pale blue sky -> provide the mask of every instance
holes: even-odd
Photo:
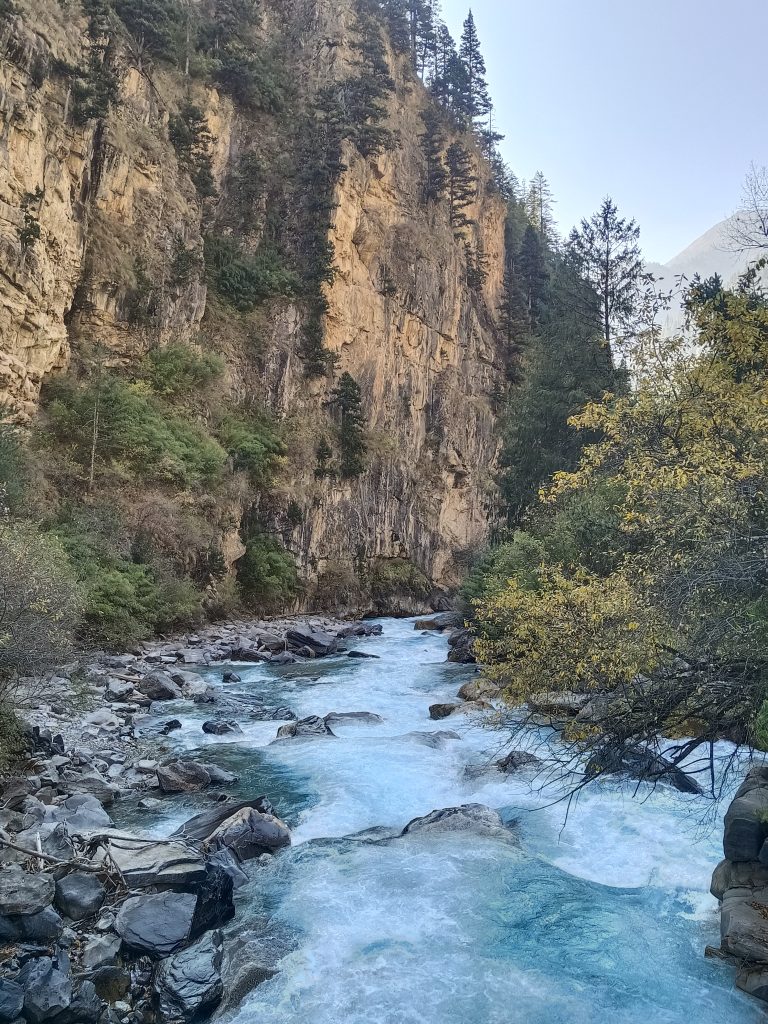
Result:
[[[768,38],[768,0],[472,0],[501,131],[505,132],[503,154],[518,175],[528,178],[539,168],[548,176],[557,200],[556,212],[561,231],[595,210],[603,196],[610,193],[624,214],[637,218],[647,259],[665,262],[737,207],[748,163],[768,164],[768,136],[766,132],[766,42]],[[444,18],[457,39],[471,0],[443,0]]]

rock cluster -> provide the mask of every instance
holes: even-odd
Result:
[[[723,845],[725,857],[713,874],[711,892],[721,903],[721,946],[719,951],[708,950],[709,955],[719,955],[731,960],[738,969],[736,983],[738,988],[768,1003],[768,766],[753,767],[736,794],[725,816]]]

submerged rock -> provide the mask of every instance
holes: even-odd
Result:
[[[433,720],[441,720],[451,716],[454,712],[458,711],[461,705],[455,704],[434,704],[429,707],[429,717]]]
[[[277,739],[289,738],[323,736],[335,736],[325,720],[317,716],[311,716],[294,722],[290,722],[285,725],[280,727],[277,734]]]
[[[466,682],[459,690],[458,695],[462,700],[469,702],[476,702],[484,699],[488,700],[498,698],[501,692],[498,686],[489,680],[482,678]]]
[[[460,735],[454,731],[442,730],[440,731],[429,732],[416,731],[405,734],[405,737],[412,739],[426,746],[438,749],[445,747],[446,743],[452,741],[461,741]]]
[[[503,758],[495,762],[497,768],[501,771],[507,773],[512,773],[525,768],[536,767],[542,764],[541,759],[530,753],[523,751],[512,751]]]
[[[214,735],[242,734],[242,730],[236,722],[230,721],[205,721],[202,726],[202,731],[207,734]]]
[[[425,816],[413,819],[402,831],[402,836],[419,833],[440,832],[471,832],[475,834],[513,839],[513,834],[505,827],[499,813],[486,806],[479,804],[468,804],[460,806],[436,810]]]
[[[698,783],[678,767],[665,758],[646,748],[635,746],[616,747],[607,746],[593,754],[586,767],[586,776],[609,775],[625,775],[638,781],[666,783],[684,793],[700,795],[704,792]]]
[[[380,715],[368,712],[354,712],[338,713],[332,712],[325,716],[324,721],[327,726],[350,724],[380,724],[385,721]]]

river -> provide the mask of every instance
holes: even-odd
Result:
[[[631,789],[604,780],[584,793],[565,821],[565,807],[539,795],[528,776],[476,770],[496,757],[504,736],[461,714],[443,722],[429,721],[428,705],[452,700],[473,669],[446,664],[446,639],[413,631],[413,621],[383,620],[384,634],[355,644],[380,660],[335,659],[293,667],[239,666],[242,682],[228,689],[256,694],[268,705],[292,707],[299,716],[366,710],[381,715],[383,723],[333,726],[337,736],[274,742],[278,723],[242,721],[243,735],[228,743],[201,733],[204,709],[180,715],[184,728],[171,736],[174,749],[199,752],[241,774],[239,793],[268,795],[293,830],[293,847],[255,870],[253,881],[238,893],[238,930],[253,928],[286,952],[277,975],[250,991],[232,1017],[239,1024],[591,1024],[599,1020],[625,1024],[748,1024],[766,1019],[757,1004],[736,992],[731,969],[702,955],[707,943],[718,945],[718,909],[708,891],[711,872],[720,857],[720,830],[700,828],[702,800],[663,787],[633,799]],[[465,833],[411,835],[383,844],[341,838],[377,826],[399,826],[434,809],[471,802],[490,805],[512,823],[519,843]],[[165,803],[161,818],[141,825],[170,830],[195,811],[193,800]],[[424,733],[457,732],[458,739],[424,737]],[[220,686],[222,669],[208,674]]]

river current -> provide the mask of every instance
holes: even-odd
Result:
[[[462,714],[439,723],[429,720],[428,705],[451,700],[474,669],[446,664],[447,640],[415,631],[412,620],[383,620],[384,635],[354,643],[379,660],[330,659],[292,667],[236,666],[243,682],[226,685],[231,692],[254,694],[269,706],[289,706],[301,717],[351,711],[376,712],[383,723],[333,725],[335,736],[273,742],[279,723],[241,720],[243,733],[230,742],[201,733],[204,708],[180,715],[184,728],[171,736],[175,749],[200,753],[240,774],[239,792],[250,797],[265,793],[293,831],[293,846],[254,871],[252,882],[238,892],[238,927],[274,934],[285,944],[278,974],[254,988],[230,1016],[239,1024],[589,1024],[604,1020],[620,1024],[749,1024],[766,1019],[757,1004],[735,991],[733,973],[725,964],[703,958],[706,944],[718,945],[718,907],[708,891],[711,872],[721,855],[719,826],[702,829],[703,800],[664,787],[638,792],[606,779],[586,790],[565,819],[565,806],[540,793],[526,772],[509,776],[484,768],[499,756],[506,735]],[[343,838],[377,826],[400,827],[433,809],[478,802],[499,810],[519,842],[464,833],[411,835],[381,844]],[[140,825],[170,831],[196,810],[189,800],[165,804],[161,818]],[[221,686],[223,668],[208,673],[208,679]],[[451,731],[457,738],[424,735]]]

